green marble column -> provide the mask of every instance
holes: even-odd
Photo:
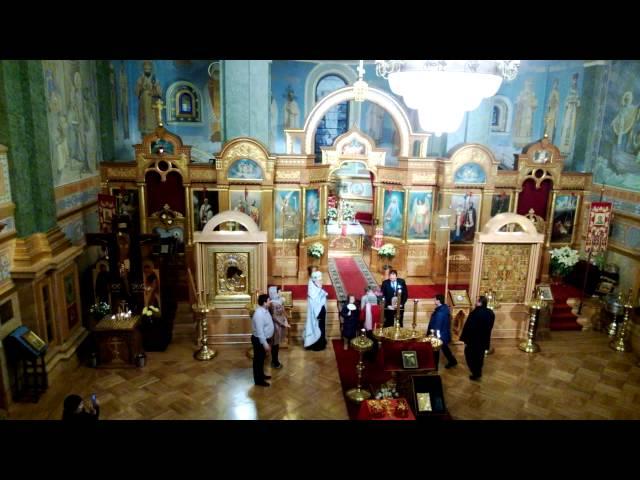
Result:
[[[13,200],[16,205],[15,217],[18,236],[25,237],[37,232],[45,232],[56,225],[56,213],[47,118],[43,69],[41,61],[37,60],[20,61],[0,61],[0,143],[5,144],[9,149],[8,155],[9,171]]]

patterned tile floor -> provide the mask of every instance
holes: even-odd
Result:
[[[193,360],[194,345],[184,339],[173,343],[166,352],[149,352],[147,366],[142,369],[96,369],[80,366],[59,376],[37,404],[28,403],[12,404],[8,419],[59,419],[64,397],[72,392],[87,395],[95,391],[102,403],[102,419],[348,419],[333,353],[331,346],[323,352],[306,352],[298,345],[281,352],[282,370],[274,371],[271,388],[253,387],[250,359],[245,356],[246,347],[230,346],[217,347],[219,355],[209,363]],[[487,358],[481,383],[469,381],[461,345],[451,347],[460,362],[457,368],[441,371],[447,407],[454,419],[640,419],[640,371],[633,353],[618,353],[609,349],[606,334],[594,332],[554,332],[549,340],[540,342],[541,353],[529,355],[517,350],[517,340],[494,340],[495,353]]]

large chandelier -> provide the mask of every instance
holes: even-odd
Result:
[[[409,61],[397,60],[376,60],[376,74],[387,79],[392,91],[403,98],[407,107],[418,111],[420,125],[426,131],[440,135],[445,132],[457,131],[466,111],[475,110],[483,99],[495,95],[504,79],[512,80],[516,77],[520,64],[520,60],[413,60]]]

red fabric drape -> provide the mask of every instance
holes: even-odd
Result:
[[[185,215],[186,214],[184,189],[181,176],[177,173],[173,172],[169,173],[166,178],[166,182],[162,182],[160,175],[156,172],[148,172],[145,177],[145,181],[147,188],[147,213],[148,215],[161,210],[165,204],[169,204],[170,208]]]
[[[534,179],[528,179],[523,184],[523,189],[519,196],[518,201],[517,213],[521,215],[528,215],[529,209],[533,208],[535,213],[545,219],[547,218],[547,212],[549,201],[549,195],[552,189],[552,184],[551,180],[546,180],[542,182],[540,188],[536,189]]]

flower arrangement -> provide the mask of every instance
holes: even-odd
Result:
[[[322,243],[318,242],[311,244],[308,249],[308,255],[311,257],[316,258],[320,258],[323,256],[324,252],[324,247]]]
[[[378,255],[384,258],[391,258],[395,256],[396,254],[396,249],[394,245],[388,243],[383,245],[382,246],[378,251]]]
[[[578,251],[565,246],[563,247],[551,250],[551,262],[550,267],[552,275],[555,275],[564,277],[570,273],[579,259]]]
[[[111,313],[111,307],[108,303],[104,302],[98,302],[90,307],[90,313],[97,319],[101,319],[108,314]]]
[[[333,207],[331,207],[327,209],[327,215],[330,220],[336,220],[338,215],[338,211],[337,208]]]
[[[142,311],[142,315],[149,317],[155,316],[156,317],[160,317],[160,311],[157,307],[153,306],[147,306],[149,307],[144,307]]]
[[[383,384],[380,389],[375,395],[375,399],[385,399],[398,398],[399,395],[395,387],[391,385]]]

